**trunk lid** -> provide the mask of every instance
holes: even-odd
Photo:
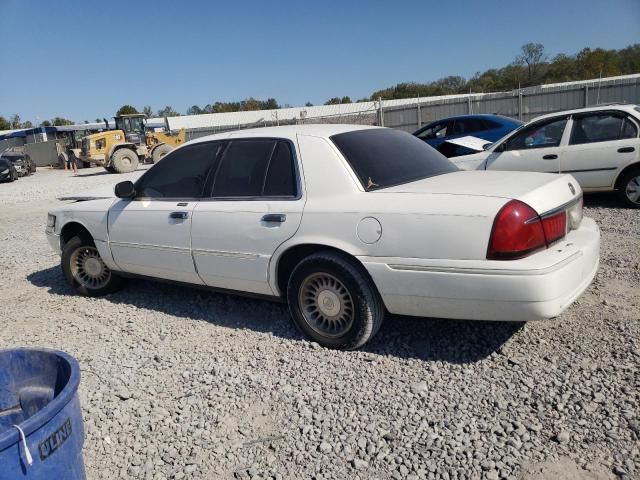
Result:
[[[379,190],[371,193],[445,194],[491,197],[509,199],[516,199],[528,204],[541,215],[565,205],[578,201],[582,194],[580,187],[575,179],[569,174],[564,175],[530,172],[493,171],[475,170],[471,171],[460,171],[428,178]]]

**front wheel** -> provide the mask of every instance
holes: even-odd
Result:
[[[620,181],[619,195],[622,201],[627,205],[634,208],[640,208],[640,169],[635,169],[626,173]]]
[[[78,237],[74,237],[64,245],[61,258],[62,268],[65,278],[76,291],[85,296],[101,296],[113,292],[121,287],[123,280],[109,269],[103,262],[97,249],[92,241]]]
[[[348,350],[357,348],[363,345],[378,332],[384,318],[384,307],[378,291],[362,266],[349,257],[330,251],[324,251],[312,255],[302,260],[294,269],[289,280],[287,290],[287,298],[291,314],[296,325],[309,337],[325,347]]]
[[[117,173],[129,173],[134,171],[138,168],[139,160],[136,152],[128,148],[121,148],[113,153],[111,160],[111,164]]]
[[[158,162],[165,156],[173,150],[174,149],[170,146],[166,144],[162,144],[155,148],[152,155],[153,163],[157,163]]]

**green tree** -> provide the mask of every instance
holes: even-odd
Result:
[[[153,112],[151,106],[147,105],[143,107],[143,112],[147,118],[151,118],[153,116]]]
[[[10,130],[11,128],[11,124],[7,121],[5,117],[1,116],[0,117],[0,130]]]
[[[41,126],[45,127],[52,126],[52,123],[48,120],[44,120],[41,124]]]
[[[136,108],[130,105],[124,105],[116,112],[116,116],[123,115],[128,115],[135,114],[139,113]]]
[[[12,130],[13,129],[17,129],[21,128],[21,119],[19,115],[17,114],[15,114],[10,117],[10,122]]]
[[[162,109],[158,110],[157,115],[159,117],[170,117],[179,116],[181,115],[170,106],[166,106]]]
[[[96,118],[94,122],[96,123],[100,123],[104,121],[103,120],[99,118]]]
[[[51,123],[55,126],[73,125],[75,123],[71,120],[70,120],[60,117],[55,117],[50,123],[51,126]]]
[[[307,107],[311,107],[314,106],[313,103],[312,103],[308,101],[308,102],[305,103],[306,108]]]
[[[27,129],[33,128],[33,125],[31,121],[26,121],[22,123],[21,127]]]
[[[340,104],[341,102],[341,98],[339,97],[332,97],[323,104],[325,105],[329,105]]]
[[[197,115],[205,113],[199,106],[195,105],[189,107],[186,112],[187,115]]]
[[[519,65],[526,65],[528,73],[528,79],[531,80],[535,77],[540,64],[545,61],[546,57],[543,44],[531,42],[521,46],[521,52],[516,58],[515,63]]]

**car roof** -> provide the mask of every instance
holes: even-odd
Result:
[[[463,115],[460,115],[443,118],[430,122],[422,127],[423,128],[431,124],[439,122],[452,120],[463,119],[495,119],[497,118],[501,120],[513,123],[519,124],[523,123],[520,120],[497,114],[467,114]]]
[[[232,138],[245,138],[249,137],[260,138],[282,138],[294,140],[298,134],[327,138],[337,134],[360,130],[382,128],[373,126],[363,125],[335,124],[306,124],[304,125],[294,125],[256,128],[232,131],[200,137],[189,142],[189,144]]]
[[[577,109],[559,111],[552,113],[539,116],[534,118],[528,123],[564,115],[603,111],[608,111],[615,110],[624,111],[628,113],[632,113],[636,116],[638,116],[638,111],[634,109],[638,106],[634,104],[608,104],[604,105],[596,105],[589,107],[585,107]]]

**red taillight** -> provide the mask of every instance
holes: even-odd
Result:
[[[536,211],[526,204],[517,200],[511,200],[498,213],[494,221],[487,254],[487,259],[500,260],[521,258],[541,248],[546,248],[545,235],[541,221]]]
[[[566,235],[567,225],[567,216],[565,211],[562,211],[556,214],[548,216],[542,217],[542,224],[546,240],[547,246],[556,241],[562,238]]]
[[[487,254],[487,259],[498,260],[505,260],[522,258],[539,249],[548,247],[552,243],[564,237],[567,231],[567,214],[565,210],[541,218],[536,211],[526,204],[517,200],[511,200],[498,213],[494,221]]]

